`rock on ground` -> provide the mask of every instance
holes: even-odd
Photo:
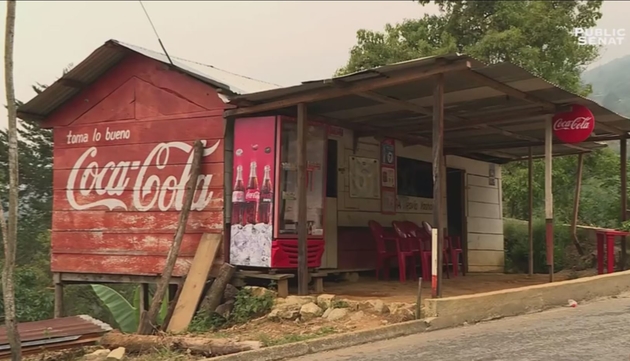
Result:
[[[370,311],[379,314],[385,314],[390,312],[390,310],[388,306],[381,300],[369,300],[361,304],[360,309]]]
[[[126,350],[124,347],[119,347],[108,353],[107,358],[109,360],[121,360],[124,358]]]
[[[101,361],[106,359],[110,352],[110,350],[108,349],[101,349],[93,352],[84,356],[82,360],[89,361]]]
[[[331,308],[336,298],[336,296],[331,294],[323,294],[318,296],[316,300],[318,306],[325,310]]]
[[[273,298],[277,298],[277,292],[268,289],[263,287],[251,286],[247,286],[243,289],[249,290],[254,297],[262,297],[269,296]]]
[[[238,292],[238,289],[234,286],[230,284],[227,284],[223,294],[223,301],[224,303],[231,300],[235,300]]]
[[[332,309],[328,315],[327,316],[327,320],[329,321],[333,321],[341,319],[347,316],[349,312],[347,309],[342,308],[338,308],[336,309]]]
[[[268,315],[267,318],[273,321],[288,320],[294,320],[298,319],[300,315],[301,305],[297,304],[282,304],[274,307]]]
[[[227,301],[216,308],[215,312],[224,318],[227,319],[232,311],[234,307],[235,301],[234,299]]]
[[[311,302],[301,306],[300,313],[301,319],[305,321],[308,321],[321,316],[323,314],[323,310],[318,306],[314,303]]]

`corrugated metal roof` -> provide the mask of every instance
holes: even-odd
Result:
[[[76,316],[18,324],[18,330],[22,343],[23,354],[28,354],[79,346],[90,344],[94,344],[103,334],[112,330],[111,326],[86,315]],[[10,354],[10,347],[7,336],[6,327],[2,326],[0,329],[0,357],[4,357]]]
[[[131,51],[169,65],[168,59],[164,54],[115,40],[110,40],[94,51],[85,59],[31,100],[19,107],[18,116],[23,119],[39,119],[47,116],[64,103],[82,90],[71,84],[77,83],[90,85],[125,57]],[[279,87],[280,86],[231,73],[202,63],[187,61],[171,56],[174,66],[178,70],[225,92],[229,95],[242,94],[250,92],[260,91]]]
[[[513,64],[503,63],[488,66],[466,55],[452,54],[424,58],[375,68],[343,76],[306,82],[301,85],[236,96],[230,101],[243,109],[257,105],[279,103],[275,111],[294,116],[296,109],[294,99],[316,99],[307,101],[309,115],[331,121],[334,125],[371,132],[377,135],[404,134],[406,138],[424,139],[418,143],[430,141],[432,133],[432,112],[434,80],[429,77],[369,91],[377,98],[349,92],[341,96],[321,96],[318,101],[314,95],[320,95],[333,88],[356,87],[375,78],[403,79],[416,72],[423,72],[441,62],[470,62],[470,70],[448,72],[444,74],[445,149],[450,153],[502,162],[520,159],[528,154],[528,147],[532,145],[535,156],[544,154],[544,119],[548,112],[540,103],[529,101],[534,98],[551,106],[585,105],[593,112],[596,122],[594,134],[587,142],[576,145],[554,144],[554,154],[561,155],[579,153],[606,146],[598,142],[620,138],[630,132],[630,120],[588,99],[567,91]],[[525,94],[530,100],[512,96],[467,73],[475,73]],[[383,97],[389,98],[390,102],[382,101]],[[265,112],[269,112],[272,106],[267,106]]]

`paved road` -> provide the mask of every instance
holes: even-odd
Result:
[[[630,361],[630,294],[618,298],[608,299],[577,306],[577,308],[561,308],[544,312],[451,329],[437,331],[320,354],[311,355],[291,360],[296,361],[473,361],[505,360],[514,361],[532,361],[536,360],[553,361]]]

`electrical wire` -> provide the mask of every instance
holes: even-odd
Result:
[[[152,21],[150,16],[143,3],[142,0],[138,0],[150,24],[158,41],[168,60],[172,66],[175,66],[162,42],[160,37]]]

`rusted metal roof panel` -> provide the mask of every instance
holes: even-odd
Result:
[[[18,114],[19,118],[36,120],[47,116],[78,93],[82,90],[71,83],[78,84],[90,85],[112,68],[130,52],[134,52],[163,63],[169,65],[169,60],[164,54],[115,40],[110,40],[94,51],[85,59],[31,100],[19,107]],[[277,88],[280,85],[265,82],[223,71],[210,66],[201,66],[201,63],[185,63],[179,58],[171,56],[174,68],[211,86],[222,90],[231,95]]]
[[[22,343],[23,354],[40,352],[46,350],[56,350],[71,347],[95,343],[102,335],[112,330],[111,326],[98,320],[86,315],[76,316],[32,322],[22,323],[18,324],[18,330]],[[0,358],[8,356],[11,352],[5,325],[0,328]]]
[[[463,71],[444,73],[445,147],[455,154],[471,154],[479,148],[476,158],[485,157],[490,161],[511,161],[528,154],[528,147],[523,148],[523,143],[530,142],[536,156],[544,154],[544,149],[539,143],[544,142],[546,112],[540,103],[508,95],[502,90]],[[381,67],[339,77],[308,82],[297,86],[237,96],[232,101],[242,107],[287,99],[291,97],[317,93],[340,85],[344,86],[379,77],[396,77],[416,71],[420,72],[440,61],[469,61],[473,72],[546,103],[561,107],[576,104],[586,105],[593,113],[596,120],[594,133],[589,141],[575,146],[562,144],[554,145],[554,155],[574,154],[607,146],[600,141],[622,138],[630,132],[630,120],[588,99],[567,91],[513,64],[503,63],[487,66],[464,54],[429,57]],[[390,97],[390,102],[359,94],[350,94],[335,98],[313,101],[308,104],[309,114],[335,120],[335,125],[358,129],[366,125],[374,132],[405,134],[431,139],[431,130],[434,80],[429,78],[373,90],[376,95]],[[295,111],[295,106],[288,106],[280,111],[290,114]]]

